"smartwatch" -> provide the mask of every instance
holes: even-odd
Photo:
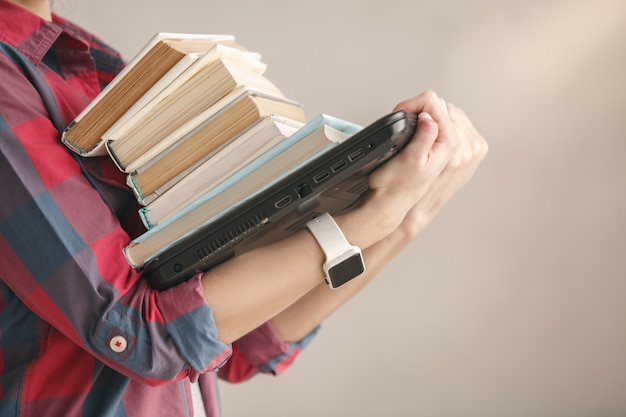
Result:
[[[349,243],[340,229],[330,214],[324,213],[314,218],[306,223],[307,228],[315,238],[323,251],[326,257],[323,267],[326,277],[326,283],[333,289],[340,286],[361,274],[365,271],[365,266],[360,248]]]

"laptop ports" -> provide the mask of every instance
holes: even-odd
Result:
[[[347,166],[347,162],[346,161],[342,159],[331,166],[332,173],[333,172],[337,172],[346,167]]]
[[[317,174],[313,177],[313,179],[315,183],[319,183],[329,178],[330,177],[330,173],[327,171],[325,170]]]
[[[364,149],[358,149],[350,154],[348,157],[349,161],[352,162],[364,156],[365,154],[366,153],[362,150]]]
[[[285,207],[291,203],[292,199],[293,198],[289,195],[288,195],[284,197],[283,197],[275,202],[275,207],[280,209],[281,208]]]

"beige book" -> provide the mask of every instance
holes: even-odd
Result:
[[[268,79],[262,75],[248,70],[223,59],[217,59],[167,95],[154,105],[143,108],[123,126],[112,133],[107,141],[107,149],[119,168],[125,172],[133,172],[161,151],[169,146],[176,137],[173,133],[181,135],[186,133],[186,126],[198,116],[238,87],[244,87],[279,97],[284,97],[279,89]]]
[[[233,46],[237,45],[232,35],[177,34],[169,33],[157,33],[146,45],[82,112],[70,124],[63,133],[62,140],[71,150],[84,156],[101,155],[106,154],[102,136],[113,123],[120,117],[146,92],[163,77],[173,79],[196,61],[202,54],[210,49],[219,41]]]
[[[305,116],[302,108],[298,103],[276,97],[245,89],[232,91],[233,97],[226,97],[203,113],[198,116],[192,124],[196,126],[183,135],[179,135],[176,131],[170,136],[174,139],[173,143],[145,165],[129,175],[128,183],[140,199],[153,193],[171,180],[193,168],[196,163],[219,148],[263,117],[274,114],[292,119],[296,121],[305,122]]]
[[[139,215],[147,228],[151,228],[173,216],[200,196],[208,192],[284,139],[290,136],[303,126],[303,122],[298,122],[278,116],[272,115],[265,117],[247,129],[196,167],[192,171],[163,192],[157,190],[152,201],[140,209]]]
[[[203,53],[190,56],[194,61],[191,65],[187,65],[180,70],[176,69],[171,76],[164,76],[136,101],[102,136],[105,143],[119,135],[127,129],[133,126],[134,122],[141,119],[167,97],[173,94],[186,83],[217,60],[222,59],[240,67],[258,74],[263,74],[268,66],[262,61],[259,53],[244,50],[242,46],[234,47],[232,43],[216,43],[209,50]]]

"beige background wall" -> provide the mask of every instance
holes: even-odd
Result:
[[[591,417],[626,416],[626,125],[626,1],[478,1],[236,0],[220,1],[106,0],[56,0],[57,10],[107,39],[128,58],[156,31],[234,33],[240,42],[261,53],[269,66],[268,75],[289,96],[303,103],[310,117],[322,111],[365,124],[389,111],[397,101],[428,88],[438,91],[444,98],[463,107],[490,143],[490,153],[471,183],[451,201],[427,232],[389,266],[378,280],[325,324],[323,332],[287,373],[278,379],[261,377],[240,386],[222,385],[225,416],[290,416]]]

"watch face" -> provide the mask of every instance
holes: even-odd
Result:
[[[356,253],[328,269],[328,274],[333,288],[337,288],[365,271],[365,269],[362,257],[360,253]]]

